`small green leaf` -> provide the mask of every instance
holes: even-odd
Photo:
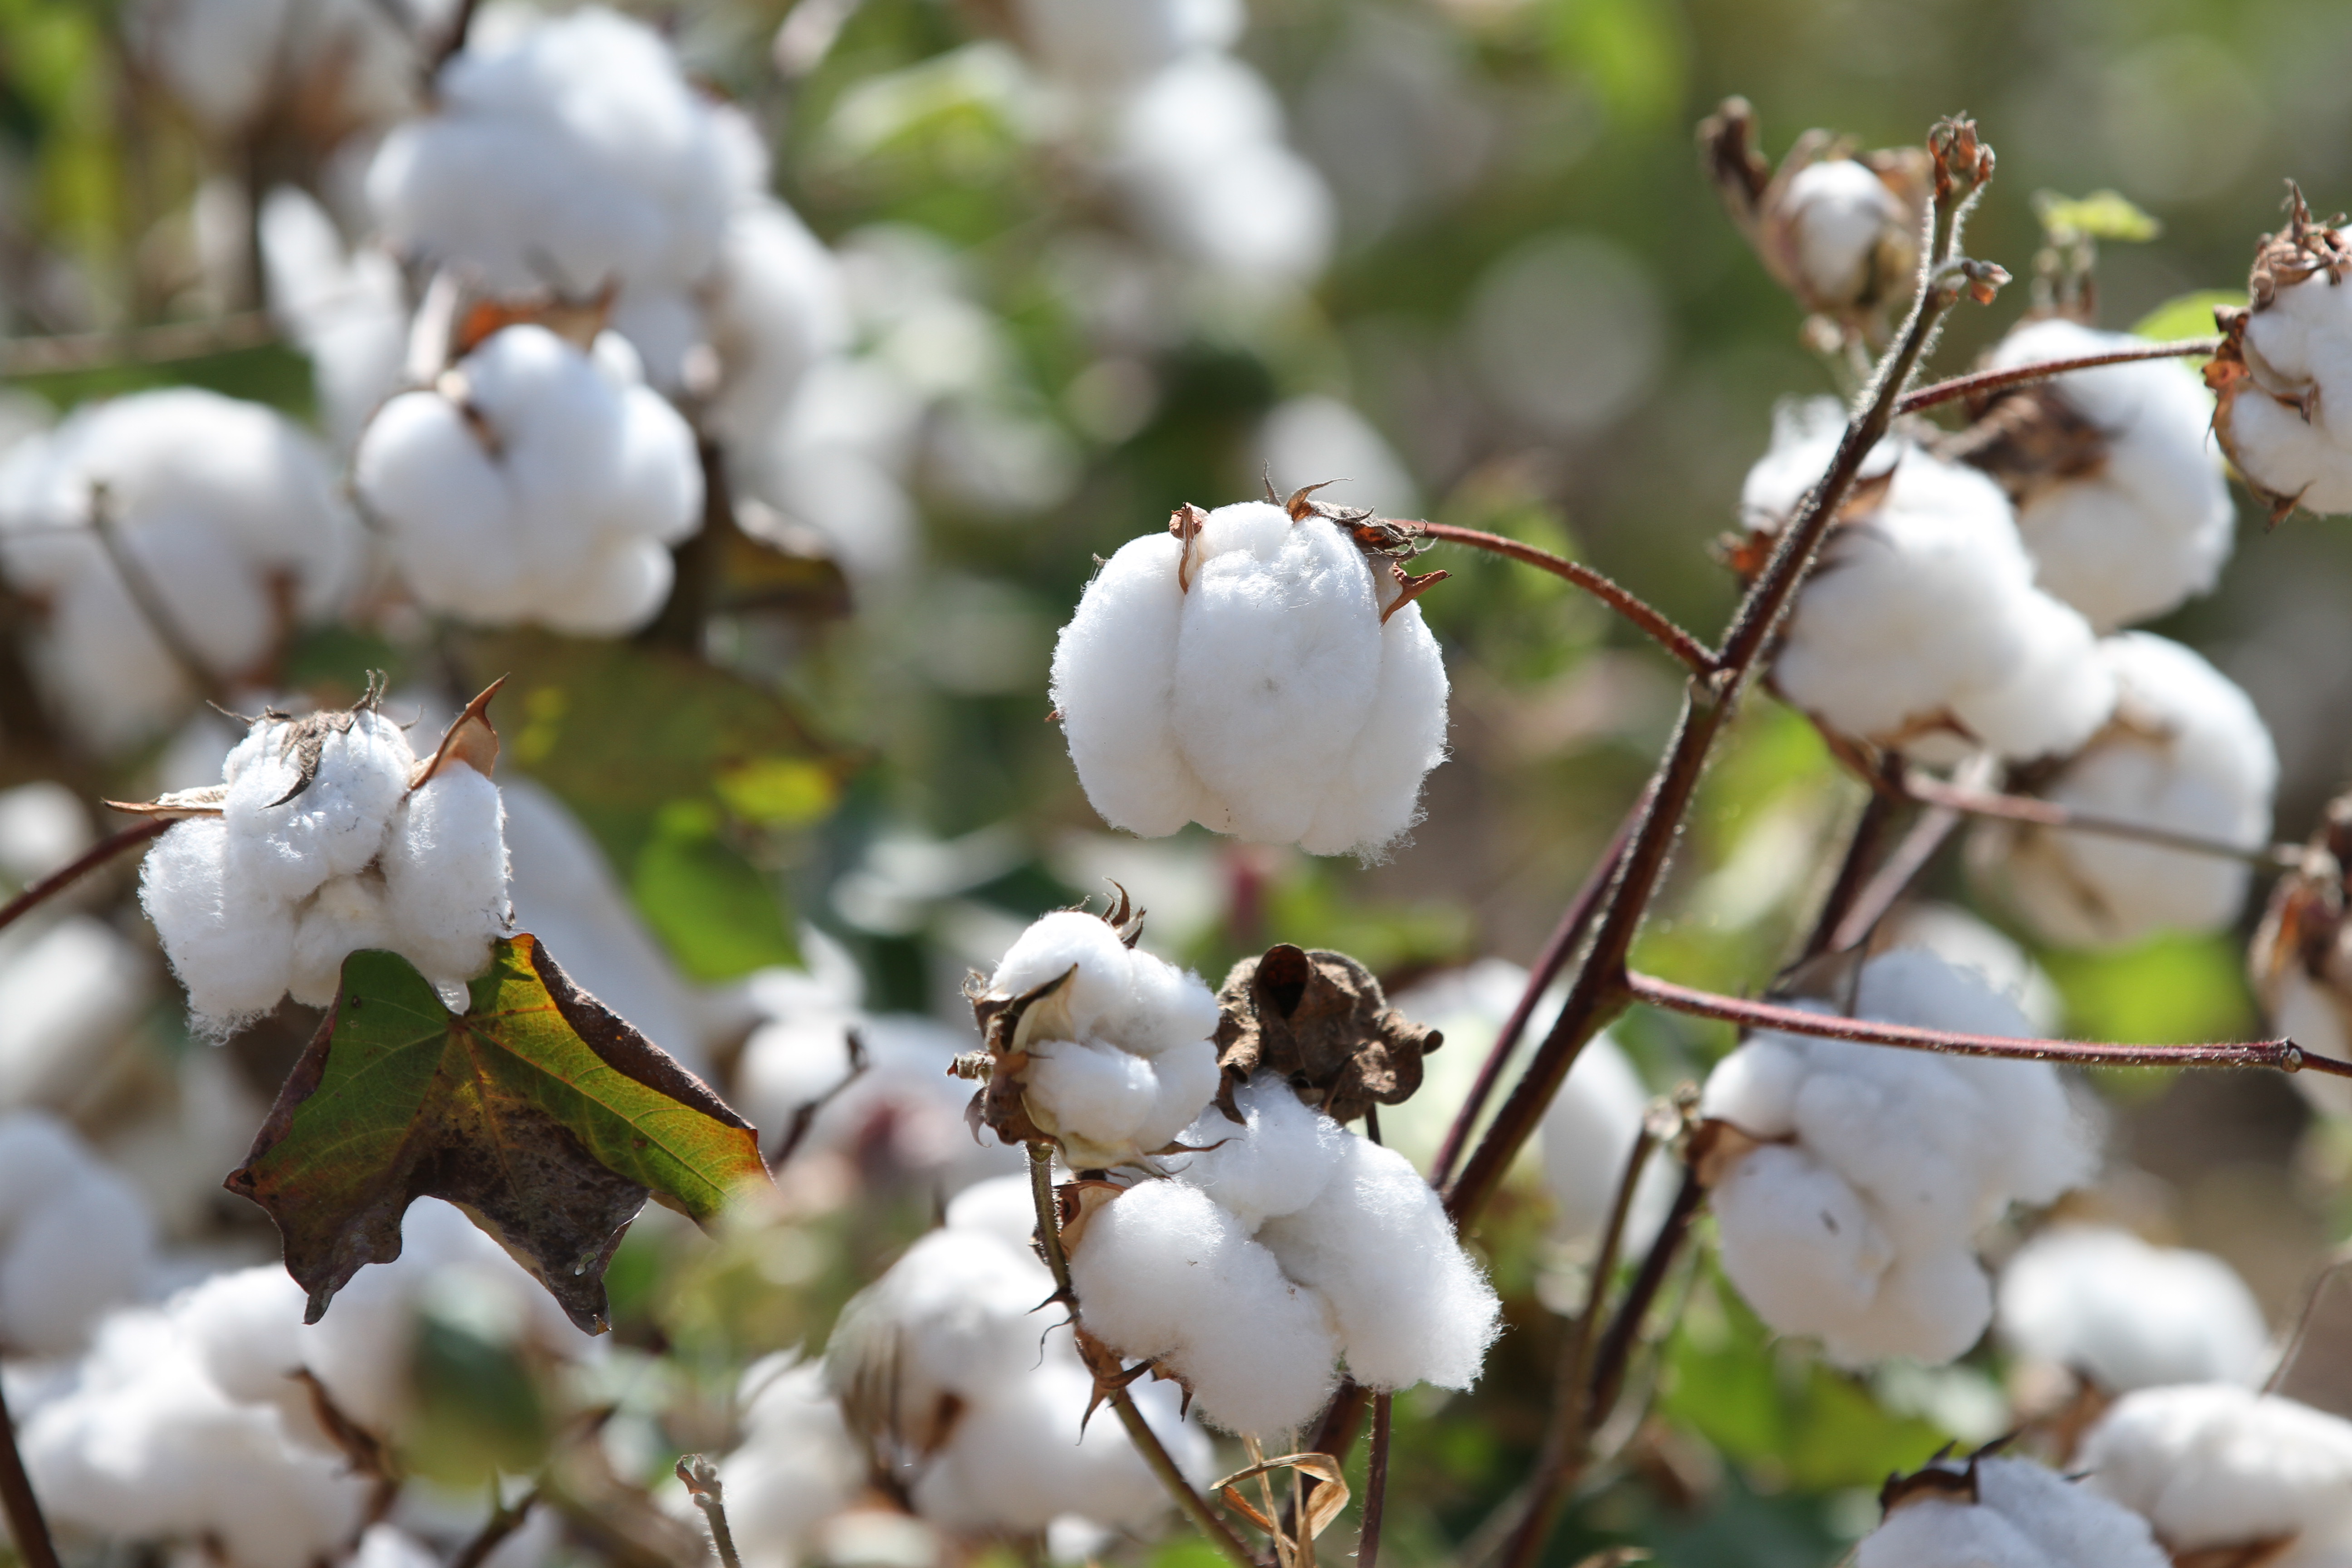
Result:
[[[661,811],[632,871],[631,892],[635,907],[690,977],[702,982],[725,982],[769,966],[798,964],[800,955],[776,886],[723,837],[718,811],[699,802],[682,800]]]
[[[2116,952],[2052,951],[2040,955],[2064,999],[2068,1029],[2084,1038],[2172,1044],[2244,1037],[2259,1029],[2259,1016],[2245,979],[2242,952],[2226,937],[2175,934]]]
[[[2248,303],[2245,290],[2205,289],[2181,295],[2165,302],[2132,326],[2131,333],[2154,341],[2168,342],[2211,335],[2217,331],[2213,314],[2217,309],[2241,307]]]
[[[533,937],[521,935],[498,942],[489,972],[472,983],[467,1012],[450,1015],[432,985],[402,956],[376,951],[349,956],[335,1005],[285,1084],[246,1162],[224,1184],[267,1208],[283,1236],[288,1270],[309,1292],[311,1322],[362,1266],[399,1257],[402,1215],[417,1196],[438,1196],[461,1207],[541,1281],[585,1331],[605,1327],[604,1266],[650,1193],[701,1223],[712,1219],[742,1184],[767,1181],[755,1131],[691,1074],[570,981]]]
[[[2161,222],[2114,190],[2101,190],[2078,199],[2046,190],[2036,193],[2032,201],[2048,240],[2054,245],[2069,245],[2084,239],[2142,243],[2154,240],[2163,233]]]

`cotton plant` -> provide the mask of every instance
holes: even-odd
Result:
[[[2196,1553],[2226,1550],[2284,1568],[2326,1568],[2352,1551],[2352,1422],[2287,1398],[2236,1384],[2206,1383],[2139,1390],[2118,1400],[2086,1435],[2073,1461],[2090,1487],[2143,1517],[2175,1560]]]
[[[1961,1468],[1944,1463],[1888,1482],[1885,1520],[1853,1548],[1853,1568],[2168,1568],[2172,1561],[2153,1538],[2147,1521],[2088,1486],[2025,1458],[1977,1457]]]
[[[2216,314],[2224,332],[2220,353],[2207,369],[2206,379],[2218,394],[2213,429],[2232,464],[2278,519],[2299,507],[2325,515],[2352,511],[2352,429],[2334,418],[2334,408],[2344,405],[2352,379],[2352,311],[2340,287],[2352,264],[2352,251],[2342,231],[2314,220],[2299,192],[2291,192],[2290,224],[2276,234],[2263,237],[2249,279],[2250,304]]]
[[[1421,780],[1444,756],[1447,681],[1443,658],[1413,598],[1429,580],[1410,576],[1394,558],[1405,546],[1401,530],[1297,498],[1289,508],[1268,501],[1179,510],[1167,531],[1124,544],[1088,585],[1055,652],[1051,695],[1083,787],[1105,821],[1144,837],[1163,837],[1193,821],[1247,840],[1297,844],[1311,853],[1381,856],[1417,820]]]
[[[2209,1253],[2152,1245],[2127,1231],[2105,1226],[2064,1222],[2040,1232],[2011,1255],[2001,1269],[1997,1290],[1999,1339],[2013,1354],[2030,1362],[2076,1371],[2112,1394],[2182,1384],[2252,1384],[2272,1361],[2267,1325],[2252,1292],[2227,1262]]]
[[[2098,1155],[2055,1070],[2047,1064],[1901,1051],[1833,1039],[1758,1033],[1716,1067],[1706,1083],[1699,1111],[1738,1135],[1725,1143],[1711,1197],[1726,1276],[1777,1333],[1818,1339],[1832,1362],[1858,1366],[1901,1355],[1934,1364],[1956,1359],[1978,1341],[1993,1318],[1992,1283],[1972,1247],[1975,1236],[2016,1204],[2046,1205],[2095,1174]],[[1853,982],[1853,1016],[1990,1036],[2027,1036],[2031,1028],[2013,1005],[1976,977],[1921,951],[1897,951],[1867,961]]]
[[[42,613],[36,664],[68,728],[107,750],[151,737],[181,717],[206,688],[226,689],[261,674],[291,632],[334,616],[356,584],[364,557],[361,532],[319,443],[276,410],[194,388],[173,387],[85,405],[52,430],[22,440],[0,458],[0,573]]]

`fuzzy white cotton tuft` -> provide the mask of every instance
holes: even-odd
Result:
[[[370,246],[348,250],[330,215],[314,198],[294,186],[278,186],[265,198],[257,226],[272,317],[310,359],[322,422],[339,451],[351,451],[371,415],[401,385],[408,330],[404,285],[392,256]]]
[[[1218,1086],[1217,1051],[1210,1040],[1219,1023],[1215,997],[1197,976],[1123,943],[1114,927],[1088,913],[1064,911],[1047,915],[1029,927],[1008,951],[989,984],[992,994],[1013,998],[1069,975],[1061,989],[1030,1006],[1016,1038],[1032,1058],[1023,1073],[1025,1106],[1038,1128],[1058,1140],[1074,1169],[1136,1163],[1165,1147],[1196,1117]]]
[[[1083,92],[1117,91],[1150,76],[1192,51],[1223,49],[1236,40],[1244,17],[1239,0],[1020,0],[1014,8],[1022,27],[1022,42],[1049,77]]]
[[[507,865],[497,787],[461,762],[447,762],[434,778],[412,792],[407,780],[417,761],[399,726],[370,709],[293,721],[265,715],[226,758],[225,815],[178,822],[149,852],[142,869],[142,900],[199,1021],[217,1031],[272,1007],[285,994],[315,1007],[333,999],[343,959],[355,950],[385,949],[401,953],[446,993],[487,967],[491,942],[505,928]],[[323,731],[313,778],[303,787],[300,762],[304,729]]]
[[[2092,629],[2077,611],[2038,589],[2006,496],[1986,476],[1892,440],[1865,460],[1864,483],[1886,486],[1877,504],[1847,514],[1833,530],[1790,617],[1772,675],[1780,692],[1840,731],[1934,759],[1976,744],[2019,761],[2073,750],[2107,719],[2115,700],[2114,677],[2095,657]],[[1777,416],[1772,450],[1751,470],[1742,493],[1742,515],[1751,530],[1777,532],[1826,467],[1844,427],[1844,410],[1832,399],[1784,405]]]
[[[1149,535],[1124,545],[1088,586],[1055,651],[1052,691],[1082,784],[1107,822],[1150,837],[1172,833],[1190,820],[1251,840],[1298,843],[1311,853],[1377,856],[1413,823],[1421,778],[1444,757],[1447,683],[1441,657],[1415,604],[1380,618],[1397,593],[1385,562],[1368,559],[1338,526],[1317,517],[1297,521],[1272,504],[1250,501],[1213,511],[1188,552],[1173,535]]]
[[[2012,1352],[2083,1372],[2110,1394],[2188,1382],[2246,1384],[2257,1377],[2271,1358],[2261,1307],[2230,1265],[2207,1253],[2154,1247],[2124,1230],[2068,1224],[2043,1232],[2019,1249],[2001,1272],[1998,1291],[1999,1333]]]
[[[2169,1559],[2154,1540],[2145,1521],[2092,1490],[2030,1460],[1990,1457],[1972,1463],[1978,1500],[1973,1503],[1947,1496],[1927,1495],[1901,1503],[1853,1550],[1853,1568],[2168,1568]]]
[[[2176,1553],[2284,1540],[2293,1542],[2279,1555],[2260,1558],[2285,1568],[2329,1568],[2352,1552],[2352,1424],[2291,1400],[2235,1385],[2206,1384],[2140,1390],[2121,1398],[2086,1436],[2074,1460],[2093,1488],[2146,1518],[2167,1547]]]
[[[1949,1361],[1973,1345],[1991,1318],[1991,1290],[1970,1239],[2014,1203],[2046,1204],[2091,1175],[2097,1159],[2053,1069],[2045,1063],[1958,1057],[1768,1032],[1753,1036],[1709,1075],[1701,1110],[1764,1142],[1735,1162],[1713,1194],[1726,1274],[1776,1332],[1820,1337],[1832,1360],[1853,1366],[1899,1354],[1934,1363]],[[2013,1037],[2032,1033],[2017,1009],[1977,977],[1921,951],[1897,951],[1865,963],[1854,992],[1856,1017]]]
[[[1216,1105],[1210,1106],[1180,1139],[1192,1152],[1171,1160],[1178,1179],[1201,1190],[1254,1231],[1270,1217],[1293,1214],[1317,1202],[1348,1158],[1353,1135],[1319,1110],[1306,1105],[1286,1081],[1271,1073],[1261,1073],[1235,1089],[1234,1100],[1244,1119],[1237,1125]]]
[[[371,425],[355,453],[355,485],[371,510],[388,529],[394,555],[413,589],[427,606],[487,625],[531,620],[576,636],[618,636],[644,625],[666,601],[673,575],[667,547],[700,527],[704,482],[692,433],[670,405],[635,380],[625,344],[606,335],[616,352],[585,355],[544,328],[515,325],[490,336],[436,390],[406,393],[388,403]]]
[[[35,658],[62,714],[100,745],[113,746],[158,730],[193,702],[194,693],[171,647],[178,642],[213,675],[231,680],[254,670],[299,621],[320,620],[338,609],[360,559],[360,532],[317,443],[276,411],[193,388],[173,388],[84,405],[53,431],[21,441],[0,463],[0,567],[17,590],[47,610]],[[94,521],[95,486],[104,486],[107,531],[138,582],[128,584]],[[169,616],[170,630],[158,633],[155,616]]]
[[[104,1309],[136,1297],[153,1261],[155,1223],[139,1194],[121,1174],[99,1160],[69,1128],[44,1113],[22,1112],[0,1118],[0,1352],[22,1355],[58,1356],[80,1349]]]
[[[2044,798],[2077,811],[2173,830],[2252,849],[2269,836],[2279,764],[2267,728],[2245,694],[2191,649],[2149,634],[2134,632],[2104,640],[2098,651],[2120,691],[2115,719],[2038,791]],[[2002,827],[1979,833],[1979,861],[2002,882],[2014,906],[2049,942],[2076,947],[2127,944],[2164,930],[2209,931],[2234,921],[2244,900],[2251,868],[2230,857],[2171,849],[2105,833]]]
[[[2339,266],[2322,265],[2290,282],[2258,261],[2257,272],[2270,270],[2270,299],[2248,314],[2241,347],[2246,374],[2226,384],[2213,426],[2225,450],[2245,478],[2267,496],[2325,514],[2352,512],[2352,294],[2347,294]],[[2324,237],[2344,244],[2340,232]]]
[[[2235,511],[2211,439],[2212,401],[2193,372],[2179,362],[2152,360],[2073,373],[2048,383],[2048,395],[2095,432],[2105,452],[2087,471],[2024,476],[2018,501],[2017,522],[2043,590],[2074,606],[2102,632],[2158,616],[2211,588],[2231,548]],[[2006,369],[2143,347],[2145,341],[2128,334],[2096,331],[2063,318],[2050,318],[2011,331],[1991,353],[1987,368]]]

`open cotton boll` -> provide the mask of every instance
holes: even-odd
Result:
[[[1776,1332],[1819,1337],[1832,1360],[1855,1365],[1896,1354],[1948,1362],[1972,1345],[1991,1319],[1991,1287],[1971,1249],[1972,1236],[2015,1203],[2048,1203],[2091,1174],[2096,1156],[2056,1074],[2046,1063],[1954,1057],[1776,1033],[1758,1033],[1716,1068],[1706,1083],[1701,1110],[1762,1142],[1733,1161],[1713,1194],[1725,1272]],[[1856,985],[1854,1016],[1982,1035],[2026,1036],[2031,1030],[2014,1006],[1974,975],[1916,949],[1880,955],[1864,964]]]
[[[2117,1401],[2086,1436],[2074,1461],[2093,1488],[2146,1518],[2167,1547],[2176,1553],[2291,1539],[2282,1553],[2259,1559],[2286,1568],[2328,1568],[2352,1551],[2352,1423],[2285,1398],[2231,1384],[2204,1384],[2138,1390]]]
[[[1347,1160],[1352,1135],[1328,1115],[1304,1103],[1281,1075],[1262,1070],[1234,1092],[1234,1100],[1244,1119],[1238,1126],[1215,1104],[1208,1108],[1180,1140],[1192,1152],[1171,1161],[1178,1179],[1203,1192],[1247,1226],[1255,1229],[1270,1217],[1294,1213],[1314,1203]]]
[[[492,334],[436,390],[405,393],[386,405],[363,435],[354,459],[354,482],[373,514],[383,522],[404,576],[427,607],[489,625],[531,619],[579,636],[617,636],[638,627],[659,609],[671,584],[667,546],[694,533],[701,521],[704,482],[692,433],[674,408],[635,379],[634,357],[609,333],[595,355],[585,354],[542,327],[519,324]]]
[[[795,1352],[782,1352],[762,1357],[744,1372],[735,1396],[744,1439],[719,1465],[730,1523],[747,1568],[793,1568],[805,1556],[819,1524],[854,1502],[866,1480],[864,1457],[841,1417],[839,1407],[825,1386],[823,1364],[803,1362]]]
[[[2251,486],[2273,503],[2275,517],[2299,505],[2326,515],[2352,510],[2352,426],[2336,413],[2352,406],[2352,302],[2342,289],[2352,252],[2344,233],[2315,224],[2298,192],[2292,199],[2290,225],[2279,234],[2264,236],[2250,276],[2251,309],[2220,317],[2225,332],[2221,351],[2208,368],[2208,381],[2220,392],[2213,426],[2224,450]]]
[[[794,213],[779,202],[761,200],[743,207],[730,219],[710,292],[707,326],[722,367],[719,383],[703,416],[706,428],[735,447],[751,448],[772,437],[814,365],[848,345],[851,327],[835,260]]]
[[[2247,696],[2191,649],[2149,634],[2132,631],[2102,641],[2098,658],[2112,671],[2120,693],[2114,720],[2035,793],[2083,813],[2153,826],[2252,848],[2267,841],[2278,760],[2268,731]],[[1979,834],[1977,862],[1999,879],[2015,908],[2047,940],[2066,946],[2126,944],[2164,930],[2210,931],[2234,920],[2244,900],[2251,868],[2234,858],[2171,849],[2106,834],[2005,827]]]
[[[1895,1504],[1881,1525],[1856,1545],[1853,1568],[2168,1568],[2170,1560],[2154,1540],[2146,1521],[2095,1492],[2028,1459],[1978,1458],[1968,1468],[1977,1499],[1973,1503],[1938,1489]]]
[[[262,206],[257,228],[272,317],[310,360],[322,422],[338,451],[351,451],[371,415],[402,383],[408,324],[404,283],[394,258],[372,247],[348,250],[331,218],[311,195],[291,185],[271,189]]]
[[[690,286],[709,273],[719,254],[728,216],[762,172],[746,163],[740,131],[687,84],[672,49],[650,27],[601,6],[590,6],[507,30],[457,55],[436,79],[435,112],[402,125],[384,140],[367,175],[368,196],[394,247],[462,270],[493,293],[514,295],[547,290],[583,296],[616,284],[622,297]]]
[[[2127,1232],[2105,1226],[2065,1225],[2042,1232],[2019,1249],[2001,1272],[1998,1293],[1999,1331],[2013,1353],[2081,1371],[2110,1393],[2193,1382],[2249,1384],[2271,1360],[2266,1326],[2253,1294],[2226,1262],[2207,1253],[2154,1247]]]
[[[1178,527],[1198,522],[1197,539],[1151,534],[1127,543],[1088,586],[1055,651],[1052,691],[1082,784],[1107,822],[1150,837],[1171,833],[1189,820],[1251,840],[1298,843],[1312,853],[1376,856],[1412,824],[1421,777],[1443,757],[1447,686],[1441,657],[1415,604],[1381,616],[1398,591],[1385,562],[1368,557],[1337,524],[1313,513],[1296,521],[1272,503],[1248,502],[1204,514],[1180,511]]]
[[[1034,1371],[961,1412],[947,1442],[913,1487],[915,1511],[944,1529],[967,1532],[1041,1531],[1059,1517],[1076,1514],[1104,1525],[1135,1529],[1158,1520],[1170,1507],[1167,1492],[1137,1457],[1131,1441],[1113,1420],[1079,1423],[1094,1394],[1094,1379],[1074,1355],[1047,1356]],[[1210,1450],[1204,1433],[1178,1420],[1179,1391],[1165,1384],[1132,1389],[1132,1395],[1182,1469],[1198,1483],[1209,1475]]]
[[[2102,632],[2163,614],[2191,595],[2210,591],[2231,548],[2234,510],[2210,436],[2213,402],[2195,374],[2178,361],[2145,361],[2071,373],[2036,389],[2030,416],[2016,413],[2023,395],[1992,405],[1992,420],[2022,420],[2024,433],[2047,426],[2068,439],[2063,460],[2050,468],[1997,441],[1972,458],[2003,480],[2017,503],[2017,524],[2044,591],[2076,607]],[[2094,356],[2145,345],[2131,334],[2097,331],[2063,318],[2049,318],[2020,327],[1994,348],[1987,368],[2000,369]]]
[[[1192,51],[1224,49],[1239,37],[1245,17],[1238,0],[1021,0],[1015,8],[1023,45],[1040,68],[1060,83],[1087,93],[1115,90],[1131,84]]]
[[[155,1222],[134,1187],[93,1154],[70,1128],[42,1112],[20,1112],[0,1118],[0,1351],[18,1355],[64,1355],[79,1349],[105,1308],[136,1297],[152,1263]]]
[[[2019,760],[2071,750],[2089,736],[2113,709],[2113,676],[2094,655],[2095,638],[2081,615],[2038,589],[2006,497],[1985,475],[1891,441],[1864,463],[1864,499],[1853,500],[1824,544],[1820,563],[1797,599],[1773,667],[1773,681],[1786,698],[1842,732],[1935,759],[1978,745]],[[1776,416],[1773,448],[1750,472],[1742,494],[1742,517],[1759,534],[1777,532],[1826,467],[1844,427],[1844,410],[1832,399],[1784,405]]]
[[[1129,1359],[1156,1359],[1191,1386],[1202,1418],[1228,1431],[1271,1436],[1293,1431],[1312,1419],[1336,1384],[1339,1346],[1328,1304],[1318,1292],[1289,1280],[1273,1252],[1252,1238],[1247,1226],[1198,1190],[1176,1182],[1149,1181],[1129,1189],[1093,1215],[1069,1260],[1082,1320],[1090,1331]]]
[[[1554,1202],[1554,1237],[1568,1249],[1588,1256],[1599,1247],[1646,1114],[1650,1095],[1623,1052],[1605,1031],[1582,1047],[1540,1123],[1539,1139],[1545,1184]],[[1669,1163],[1654,1157],[1642,1169],[1627,1215],[1622,1247],[1628,1257],[1644,1250],[1671,1207],[1675,1180]]]
[[[157,730],[194,700],[188,679],[149,611],[170,617],[171,636],[215,676],[232,680],[258,666],[290,629],[287,615],[307,623],[333,614],[349,588],[361,556],[360,532],[317,443],[277,411],[193,388],[169,388],[83,405],[53,431],[21,441],[0,462],[0,572],[47,614],[34,652],[62,715],[100,745],[113,746]],[[126,582],[94,521],[94,487],[102,486],[112,545],[138,576],[137,590]]]
[[[1217,1052],[1211,1039],[1220,1021],[1215,997],[1197,976],[1123,942],[1117,929],[1099,918],[1076,910],[1049,914],[1030,926],[1007,952],[989,984],[988,996],[1011,1001],[1049,984],[1058,988],[1029,1004],[1017,1026],[1013,1047],[1030,1058],[1019,1071],[1023,1105],[1037,1129],[1058,1141],[1074,1169],[1097,1168],[1138,1162],[1168,1146],[1200,1112],[1218,1086]]]

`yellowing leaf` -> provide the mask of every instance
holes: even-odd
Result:
[[[387,952],[361,952],[346,959],[335,1005],[286,1082],[245,1163],[225,1184],[267,1208],[283,1236],[288,1269],[309,1293],[311,1322],[362,1266],[399,1257],[401,1216],[416,1197],[436,1196],[458,1205],[539,1279],[585,1331],[605,1328],[604,1267],[650,1193],[700,1222],[713,1218],[741,1185],[767,1181],[755,1131],[701,1082],[567,978],[533,936],[520,935],[498,943],[490,971],[472,984],[468,1011],[454,1016],[408,961]]]

